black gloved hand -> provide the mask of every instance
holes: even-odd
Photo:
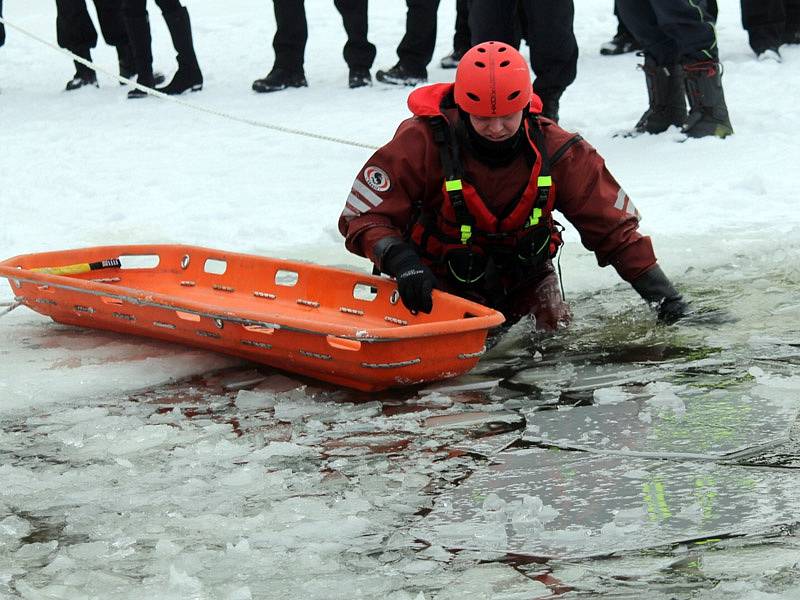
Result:
[[[688,305],[677,291],[658,265],[656,265],[631,283],[633,287],[642,297],[646,301],[657,309],[659,323],[672,324],[691,313]]]
[[[409,244],[402,242],[393,245],[389,248],[382,262],[382,270],[396,279],[400,296],[404,305],[414,314],[420,311],[430,313],[432,309],[432,290],[437,284],[436,280],[430,269],[422,263],[418,255]]]

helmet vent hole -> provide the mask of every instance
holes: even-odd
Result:
[[[486,66],[486,64],[480,61],[476,61],[474,64],[478,67],[483,68],[487,67]]]
[[[502,46],[498,48],[498,52],[504,52],[508,49],[506,47]]]
[[[480,47],[476,50],[481,53],[485,53],[487,51],[484,47]]]
[[[510,101],[515,99],[519,96],[521,92],[518,89],[510,94],[509,95],[507,99]]]
[[[475,102],[480,102],[480,97],[475,94],[471,92],[468,92],[466,93],[467,97],[468,97]]]
[[[510,65],[510,61],[509,60],[505,60],[501,62],[499,66],[501,67],[505,67]]]

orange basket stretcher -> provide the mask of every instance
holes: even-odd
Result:
[[[505,320],[500,312],[435,289],[432,314],[411,314],[401,303],[393,280],[320,265],[182,245],[123,245],[21,255],[0,263],[0,277],[8,278],[17,301],[60,323],[155,338],[225,353],[339,385],[367,391],[417,384],[457,376],[470,370],[484,353],[487,331]]]

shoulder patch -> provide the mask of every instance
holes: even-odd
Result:
[[[369,187],[378,192],[385,192],[389,190],[391,186],[391,182],[387,173],[379,167],[373,166],[368,166],[364,169],[363,176],[365,181]]]

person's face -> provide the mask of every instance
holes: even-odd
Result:
[[[483,137],[493,142],[502,142],[512,137],[520,127],[523,112],[521,110],[505,116],[495,117],[481,117],[473,115],[469,116],[472,125],[476,132]]]

